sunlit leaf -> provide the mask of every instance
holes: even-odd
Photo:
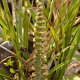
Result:
[[[10,68],[10,71],[13,75],[15,72],[16,71],[12,68]]]
[[[13,62],[10,57],[7,62],[7,66],[13,66]]]

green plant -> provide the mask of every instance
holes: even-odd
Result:
[[[34,62],[32,66],[32,69],[36,72],[32,73],[33,78],[31,79],[33,80],[44,80],[48,77],[45,76],[48,75],[47,67],[46,62],[47,64],[47,55],[45,55],[45,51],[47,50],[47,35],[46,28],[45,24],[46,26],[45,22],[45,18],[43,12],[43,10],[42,1],[37,0],[36,2],[37,4],[37,8],[39,8],[35,11],[37,11],[36,16],[36,25],[34,33],[35,37],[34,40],[35,38],[35,43],[34,44],[36,52],[34,55],[35,55]]]
[[[29,0],[25,0],[24,5],[24,12],[22,12],[22,0],[19,0],[19,6],[20,10],[16,9],[16,0],[15,1],[15,14],[14,14],[16,17],[16,32],[14,28],[12,15],[10,13],[6,0],[3,0],[3,4],[6,18],[5,20],[1,5],[0,6],[0,10],[1,14],[0,19],[0,26],[1,24],[3,28],[4,29],[0,30],[1,36],[4,40],[4,41],[8,41],[9,40],[8,37],[9,37],[14,46],[15,50],[15,53],[18,60],[19,67],[19,71],[21,75],[21,79],[24,80],[29,79],[27,78],[34,80],[49,80],[53,77],[54,80],[63,80],[64,75],[67,67],[71,60],[76,50],[80,40],[79,34],[80,36],[80,25],[76,25],[75,21],[76,22],[77,21],[76,17],[79,9],[80,4],[80,0],[71,0],[71,2],[69,2],[70,0],[62,0],[61,4],[59,4],[57,0],[48,0],[50,1],[47,3],[47,7],[45,7],[44,2],[44,0],[36,0],[36,14],[34,11],[32,5]],[[24,50],[22,53],[25,58],[25,64],[27,59],[27,65],[26,70],[28,67],[28,66],[34,71],[29,77],[27,76],[26,78],[24,71],[21,53],[20,48],[22,45],[24,49],[28,49],[28,39],[29,35],[28,35],[30,27],[34,30],[34,47],[36,52],[34,54],[34,52],[29,56]],[[53,15],[53,10],[55,3],[55,1],[57,2],[57,8],[59,8],[55,11],[56,15],[56,17],[54,14],[54,21],[55,22],[51,23],[52,13]],[[3,80],[6,78],[10,80],[14,78],[11,78],[3,72],[2,74],[1,71],[2,71],[0,68],[0,78]],[[32,15],[34,23],[37,25],[35,27],[30,21],[30,17]],[[17,23],[17,12],[19,16],[19,26]],[[29,6],[30,10],[30,15],[29,17],[27,11]],[[24,30],[24,34],[22,34],[22,27]],[[54,63],[53,67],[50,63],[53,62],[55,62]],[[53,56],[51,58],[51,55],[55,55]],[[30,62],[28,65],[28,61]],[[52,66],[52,67],[50,70],[51,65]],[[27,70],[26,73],[27,71],[29,75],[29,73]],[[19,76],[20,75],[16,76],[19,77]],[[49,37],[49,41],[48,39]],[[12,72],[14,72],[13,70]],[[80,24],[80,21],[79,22]],[[3,32],[5,33],[2,33]]]

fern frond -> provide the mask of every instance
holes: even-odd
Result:
[[[33,65],[32,68],[34,71],[34,73],[32,73],[32,80],[47,80],[48,71],[46,70],[47,68],[47,64],[46,66],[47,59],[45,54],[44,56],[44,54],[47,49],[47,35],[45,23],[45,18],[43,14],[43,8],[41,0],[36,0],[37,6],[36,21],[36,25],[34,33],[35,37],[34,40],[35,38],[34,42],[35,40],[34,46],[36,50],[36,52]]]

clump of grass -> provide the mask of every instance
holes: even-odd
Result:
[[[24,7],[24,12],[22,12],[22,0],[19,0],[19,9],[20,10],[16,9],[16,0],[15,1],[15,14],[14,14],[16,17],[16,23],[15,28],[16,26],[16,30],[15,32],[13,21],[14,21],[8,7],[6,0],[2,0],[3,2],[4,9],[6,18],[5,20],[1,5],[0,6],[0,13],[1,11],[0,20],[0,25],[2,26],[2,30],[0,30],[1,36],[4,40],[4,41],[8,41],[9,40],[8,37],[9,37],[11,42],[13,43],[17,57],[19,66],[19,71],[21,75],[21,79],[24,80],[26,80],[26,77],[24,71],[21,54],[20,47],[23,46],[23,48],[27,49],[29,48],[28,45],[29,45],[28,42],[29,39],[28,38],[29,35],[28,35],[30,27],[34,30],[35,30],[35,46],[37,52],[36,54],[33,52],[29,58],[29,55],[24,51],[22,52],[24,57],[25,57],[25,61],[30,62],[31,59],[35,68],[34,71],[36,75],[32,79],[30,76],[30,79],[36,80],[34,79],[41,80],[45,80],[46,78],[49,80],[51,79],[53,74],[55,74],[53,77],[54,80],[63,80],[63,77],[65,73],[66,69],[72,58],[76,50],[80,40],[79,34],[80,36],[80,24],[76,25],[76,19],[78,11],[80,4],[80,0],[74,0],[70,2],[69,1],[69,0],[62,0],[63,1],[59,4],[57,0],[51,0],[47,3],[47,7],[44,6],[44,0],[40,0],[40,4],[35,4],[37,5],[36,10],[39,10],[37,14],[37,16],[33,9],[32,5],[31,5],[29,0],[25,0]],[[0,78],[3,80],[6,78],[9,80],[13,79],[14,78],[10,78],[4,71],[0,69]],[[44,40],[43,36],[47,37],[45,38],[52,38],[46,46],[49,46],[46,51],[43,51],[45,46],[43,45]],[[27,12],[28,7],[30,8],[30,12],[33,18],[34,23],[36,23],[38,24],[36,28],[37,29],[33,29],[35,28],[33,24],[30,21],[30,17]],[[51,23],[52,13],[53,15],[53,10],[55,3],[55,1],[56,1],[57,4],[56,16],[54,14],[54,19],[53,23]],[[52,66],[52,68],[47,70],[43,70],[42,67],[44,65],[48,66],[46,67],[50,67]],[[42,21],[43,19],[45,20],[44,27],[45,25],[45,29],[44,30],[42,26],[43,22]],[[19,16],[19,24],[18,26],[17,19],[17,12]],[[44,76],[42,73],[46,72],[47,71],[49,72],[45,74],[47,75],[48,73],[48,76]],[[40,75],[35,71],[39,70],[41,71]],[[50,63],[54,61],[55,60],[53,67],[52,65]],[[24,30],[24,34],[22,34],[22,27]],[[43,61],[41,60],[47,60],[47,62],[41,62]],[[46,36],[45,35],[47,34],[44,32],[48,32],[48,36]],[[35,59],[33,57],[34,53],[36,56]],[[42,5],[43,9],[40,9],[39,6],[41,7]],[[43,56],[41,56],[42,52],[44,54]],[[44,17],[42,19],[41,13],[43,16]],[[54,56],[51,57],[51,54],[52,56],[54,52]],[[36,16],[38,20],[37,22],[36,20]],[[46,59],[45,59],[45,54],[46,56],[47,55]],[[39,63],[41,63],[40,65],[39,67]],[[51,6],[48,5],[52,4],[51,5]],[[40,31],[42,30],[43,32]],[[40,20],[40,24],[39,22]],[[40,40],[40,44],[39,42]],[[36,44],[37,42],[37,46]],[[53,45],[54,43],[54,47]],[[30,64],[32,64],[31,62]],[[27,66],[26,68],[28,68]],[[37,79],[36,77],[37,75]],[[48,30],[49,29],[51,30]],[[51,65],[48,65],[49,64]],[[28,77],[27,78],[28,80]]]

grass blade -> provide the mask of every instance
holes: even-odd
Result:
[[[23,42],[24,49],[25,48],[29,49],[28,48],[28,29],[29,25],[28,20],[30,19],[28,19],[27,6],[27,2],[25,0],[25,8],[23,21],[24,29]],[[27,60],[29,57],[26,53],[25,51],[24,53],[24,58],[25,56]]]

